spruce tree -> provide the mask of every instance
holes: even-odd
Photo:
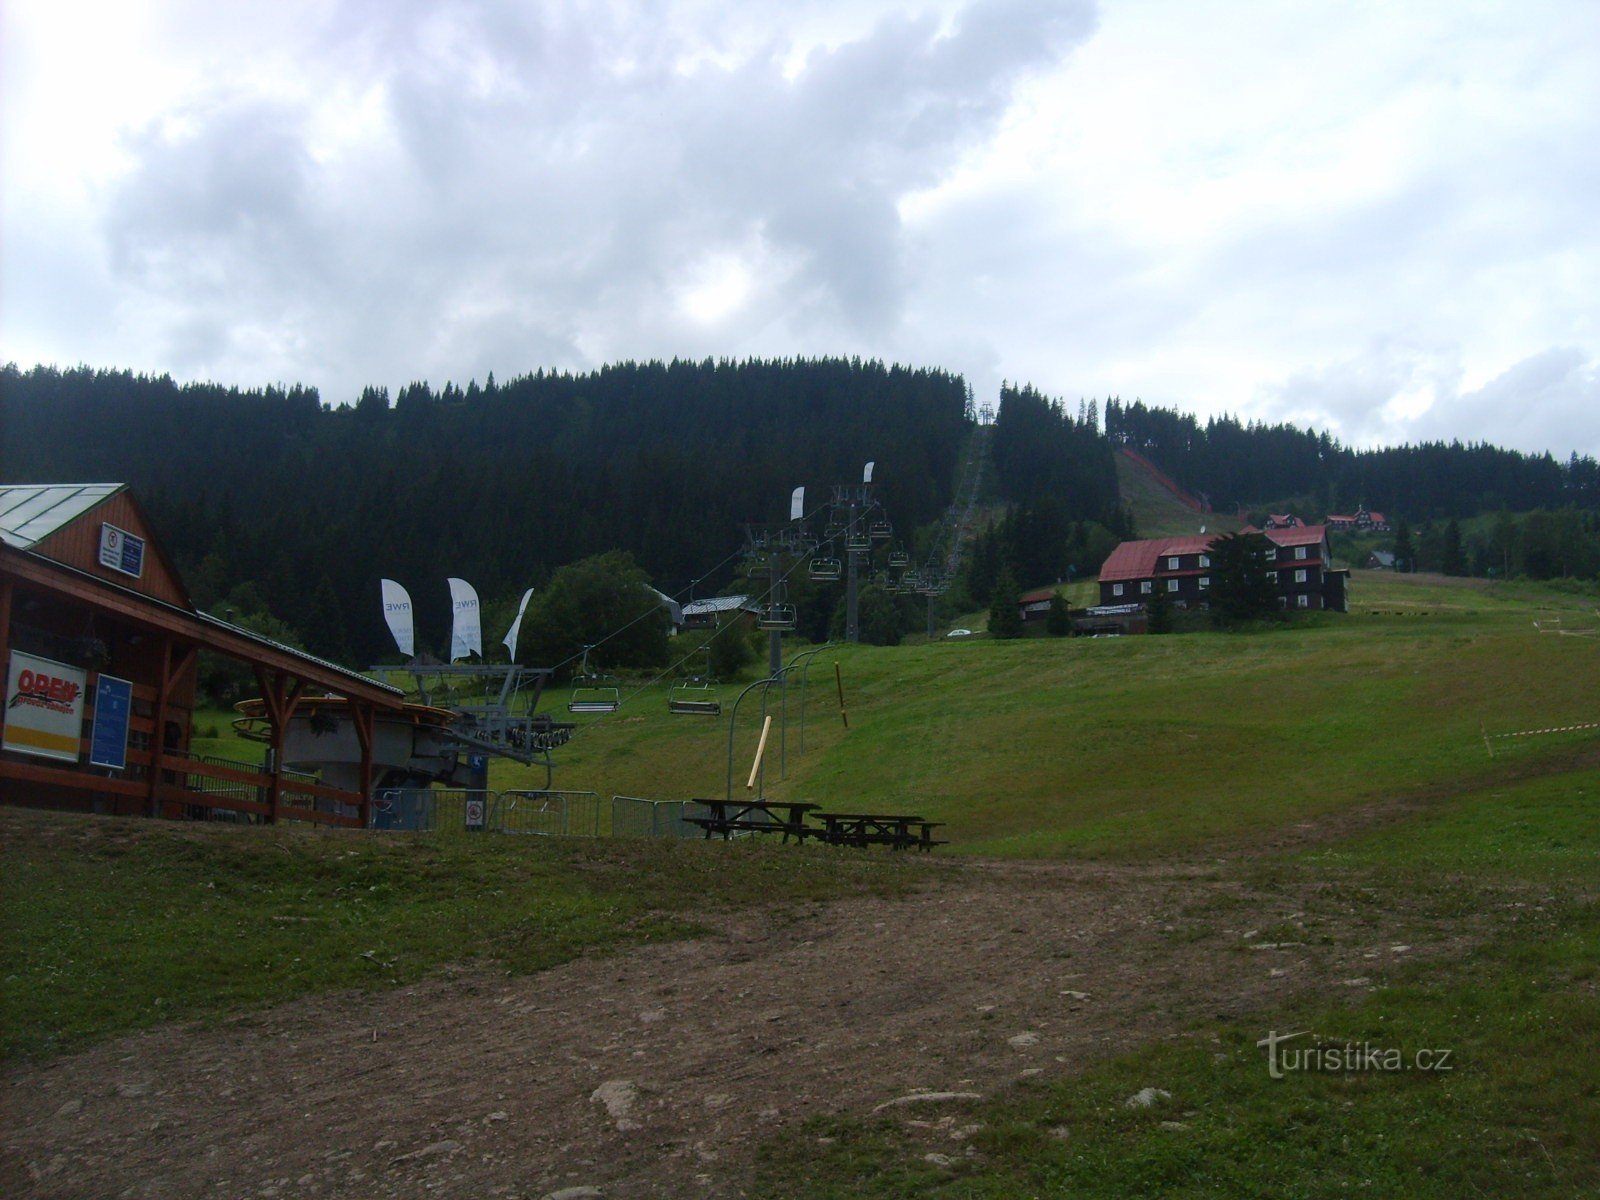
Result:
[[[997,638],[1016,638],[1023,634],[1024,624],[1020,609],[1020,590],[1009,568],[1002,568],[995,582],[990,606],[989,627],[991,635]]]

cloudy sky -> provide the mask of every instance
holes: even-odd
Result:
[[[363,387],[589,367],[623,358],[856,354],[965,372],[981,399],[1015,379],[1070,400],[1116,394],[1194,411],[1308,423],[1361,445],[1441,436],[1600,454],[1600,4],[1593,0],[1407,1],[997,0],[945,3],[479,0],[5,0],[0,28],[0,357],[18,362],[90,363],[242,384],[307,382],[338,403]]]

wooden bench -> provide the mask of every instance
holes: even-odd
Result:
[[[806,814],[819,806],[810,802],[696,799],[690,802],[704,806],[709,810],[709,815],[684,817],[685,821],[703,828],[707,839],[718,833],[726,840],[736,833],[781,833],[784,843],[792,836],[798,841],[818,834],[817,829],[803,824]]]
[[[934,846],[948,843],[932,837],[932,832],[943,824],[929,821],[917,815],[899,814],[855,814],[818,812],[810,815],[822,823],[822,828],[811,835],[828,844],[858,846],[887,845],[896,850],[914,848],[928,851]]]

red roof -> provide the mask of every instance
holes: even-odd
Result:
[[[1161,559],[1171,556],[1181,556],[1205,553],[1220,534],[1202,534],[1171,538],[1151,539],[1121,543],[1105,561],[1098,577],[1103,583],[1150,578],[1182,573],[1161,570]],[[1325,527],[1318,525],[1264,531],[1264,535],[1277,546],[1319,545],[1325,537]],[[1289,565],[1308,565],[1302,562]],[[1263,532],[1251,529],[1245,532]]]
[[[1270,540],[1280,546],[1317,545],[1325,538],[1326,528],[1322,525],[1306,525],[1287,529],[1274,529],[1263,531]]]
[[[1053,596],[1064,585],[1059,584],[1048,587],[1040,588],[1021,594],[1018,602],[1025,604],[1046,600]]]
[[[1167,556],[1204,554],[1218,535],[1202,534],[1179,537],[1123,542],[1115,549],[1102,566],[1099,577],[1101,581],[1113,581],[1154,577],[1158,572],[1159,559]]]

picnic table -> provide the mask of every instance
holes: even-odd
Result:
[[[943,823],[929,821],[918,815],[896,814],[856,814],[819,812],[810,815],[822,823],[822,830],[812,830],[812,835],[829,844],[857,846],[888,845],[895,849],[915,848],[927,851],[946,842],[932,838],[933,831]]]
[[[815,828],[804,824],[805,815],[820,806],[814,803],[794,801],[694,799],[692,803],[705,806],[709,811],[708,815],[684,817],[685,821],[703,827],[707,839],[719,832],[726,841],[736,832],[781,833],[784,843],[792,836],[802,842],[807,835],[815,836],[818,832]]]

